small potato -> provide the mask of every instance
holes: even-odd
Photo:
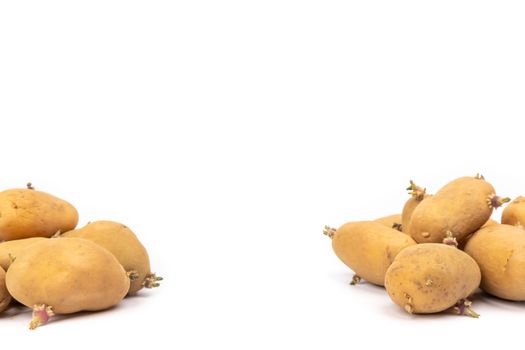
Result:
[[[88,224],[82,228],[64,233],[61,237],[68,238],[72,237],[86,239],[96,243],[108,250],[114,255],[128,273],[131,280],[129,295],[136,292],[144,287],[149,288],[158,287],[161,277],[157,277],[150,269],[150,263],[148,253],[135,234],[127,226],[117,222],[109,221],[95,221]]]
[[[128,292],[130,282],[126,272],[115,257],[107,250],[94,243],[84,239],[74,238],[67,239],[50,239],[35,243],[27,247],[22,255],[12,263],[6,275],[6,282],[7,288],[12,297],[24,305],[33,309],[33,319],[30,324],[31,330],[47,322],[49,317],[55,314],[67,314],[85,310],[90,311],[103,310],[115,305],[121,301]]]
[[[0,269],[0,313],[7,309],[12,299],[12,298],[8,291],[6,287],[6,281],[5,279],[6,275],[5,271],[1,268]]]
[[[418,186],[410,179],[410,185],[407,189],[411,197],[406,201],[402,211],[401,217],[401,227],[403,232],[407,232],[408,225],[413,212],[418,205],[425,199],[433,195],[426,194],[426,189],[422,188]]]
[[[384,279],[386,271],[398,253],[407,247],[417,243],[407,235],[376,222],[370,221],[362,221],[360,222],[350,222],[343,225],[337,230],[325,227],[325,234],[332,238],[332,246],[335,253],[343,262],[355,272],[358,278],[362,278],[371,283],[382,286],[384,285]]]
[[[386,272],[385,281],[385,288],[393,301],[410,313],[424,314],[429,313],[436,313],[457,305],[456,311],[478,317],[476,313],[469,309],[470,303],[466,298],[472,294],[479,286],[481,277],[480,270],[477,264],[469,255],[454,247],[438,243],[426,243],[409,247],[400,252]]]
[[[485,181],[480,175],[476,177],[464,177],[454,180],[443,187],[433,196],[422,201],[414,210],[410,219],[407,230],[408,234],[419,243],[441,243],[449,232],[460,242],[467,236],[481,227],[490,217],[493,210],[509,200],[508,198],[501,198],[495,195],[495,191],[491,184]]]
[[[394,228],[400,231],[401,231],[401,214],[392,214],[394,215],[390,215],[379,218],[375,220],[374,221],[384,225],[390,228]]]
[[[509,203],[503,211],[502,213],[501,222],[503,224],[525,227],[525,197],[519,196]]]
[[[58,231],[64,232],[75,228],[78,221],[78,212],[71,204],[47,193],[27,188],[29,189],[13,189],[0,192],[0,241],[4,241],[34,237],[50,237]]]
[[[24,249],[33,244],[40,241],[48,239],[47,238],[40,237],[29,238],[9,241],[7,241],[0,243],[0,267],[7,271],[12,261],[22,253]]]
[[[481,270],[482,278],[481,287],[485,292],[504,299],[518,301],[525,301],[525,230],[514,226],[503,224],[499,224],[486,227],[477,231],[467,243],[464,250],[468,254],[477,262]]]

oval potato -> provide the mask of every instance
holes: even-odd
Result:
[[[360,222],[350,222],[345,224],[330,234],[332,238],[332,246],[335,253],[338,257],[360,277],[371,283],[382,286],[384,285],[384,279],[386,271],[398,253],[407,247],[417,243],[407,235],[396,230],[385,226],[379,223],[370,221],[362,221]]]
[[[6,282],[7,288],[12,297],[24,305],[31,308],[36,312],[36,307],[50,307],[55,314],[67,314],[85,310],[90,311],[103,310],[115,305],[122,300],[129,290],[130,281],[125,271],[117,260],[110,252],[96,244],[85,239],[71,238],[69,239],[50,239],[35,243],[27,247],[22,255],[12,263],[6,275]],[[31,324],[32,328],[48,320],[34,319]]]
[[[487,222],[491,215],[493,208],[508,200],[497,197],[491,184],[479,177],[462,177],[449,183],[439,190],[435,195],[424,200],[414,209],[408,225],[407,233],[419,243],[441,243],[449,230],[459,243],[467,236],[478,229]]]
[[[459,301],[465,299],[477,289],[480,283],[481,276],[479,267],[471,257],[459,249],[440,243],[425,243],[409,247],[400,252],[386,272],[385,281],[385,287],[391,299],[398,305],[402,307],[409,313],[436,313],[454,306]]]
[[[71,230],[75,228],[78,222],[78,213],[75,207],[63,200],[44,192],[31,189],[12,189],[0,192],[0,241],[4,241],[34,237],[50,237],[59,231],[63,232]]]

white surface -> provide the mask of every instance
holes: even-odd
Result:
[[[336,226],[350,220],[374,218],[399,211],[407,196],[404,190],[410,177],[434,191],[454,177],[482,172],[502,194],[514,197],[525,192],[522,158],[525,81],[524,8],[520,2],[454,1],[241,1],[91,1],[1,2],[0,7],[0,54],[1,188],[22,186],[27,182],[71,201],[80,211],[82,224],[102,217],[124,222],[135,230],[149,250],[154,270],[165,277],[161,288],[124,301],[118,308],[106,312],[63,318],[33,332],[27,330],[28,314],[0,318],[2,345],[31,346],[53,343],[53,348],[92,348],[103,343],[123,348],[230,349],[307,348],[343,349],[376,345],[397,349],[519,344],[525,305],[482,297],[474,301],[479,320],[449,315],[409,317],[390,302],[384,290],[365,284],[350,288],[351,273],[332,253],[329,240],[320,233],[324,224]]]

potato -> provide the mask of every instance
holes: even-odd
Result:
[[[8,291],[6,287],[6,279],[5,281],[6,274],[4,270],[5,269],[0,268],[0,313],[7,309],[12,299],[12,298]]]
[[[425,199],[433,195],[426,194],[426,190],[418,186],[410,179],[410,185],[407,189],[411,197],[406,201],[402,211],[401,217],[401,227],[403,232],[407,231],[409,221],[413,212],[418,205]]]
[[[384,225],[390,228],[394,228],[398,230],[399,231],[401,231],[401,215],[399,214],[392,214],[394,215],[390,215],[379,218],[375,220],[374,221]]]
[[[385,287],[392,300],[398,305],[404,308],[407,312],[421,314],[440,312],[456,305],[456,311],[460,313],[466,313],[472,316],[478,317],[469,307],[471,302],[465,299],[479,287],[481,277],[480,270],[477,264],[469,255],[454,247],[438,243],[426,243],[409,247],[400,252],[386,272],[385,281]]]
[[[115,305],[122,300],[128,291],[130,282],[126,272],[115,257],[107,250],[94,243],[84,239],[71,238],[67,239],[51,239],[38,242],[27,247],[22,255],[18,257],[11,265],[6,275],[6,282],[7,288],[12,297],[24,305],[33,309],[33,319],[30,324],[31,330],[47,322],[48,318],[54,314],[68,314],[84,310],[89,311],[103,310]]]
[[[467,243],[465,247],[465,252],[471,256],[478,264],[481,270],[482,277],[481,288],[488,293],[503,299],[519,301],[525,301],[525,230],[511,225],[501,224],[486,227],[477,231]]]
[[[58,231],[64,232],[75,228],[78,221],[78,212],[71,204],[47,193],[27,188],[29,189],[13,189],[0,192],[0,241],[5,240],[5,241],[33,237],[50,237]],[[29,183],[28,187],[32,188]]]
[[[503,224],[507,224],[517,226],[525,227],[525,197],[519,196],[509,203],[502,213],[501,222]]]
[[[363,278],[367,281],[377,285],[383,286],[386,271],[398,253],[407,247],[417,243],[407,235],[376,222],[370,221],[362,221],[360,222],[350,222],[343,225],[337,230],[325,227],[325,234],[332,238],[332,246],[335,253],[342,261],[356,273],[357,278]]]
[[[493,209],[510,199],[497,197],[491,184],[485,181],[481,176],[477,177],[462,177],[447,184],[434,195],[421,202],[414,210],[410,219],[407,230],[408,234],[419,243],[442,242],[449,231],[460,242],[471,233],[479,229],[490,218]]]
[[[6,272],[14,259],[21,254],[23,250],[32,244],[47,239],[42,237],[35,237],[22,239],[17,240],[7,241],[0,243],[0,268],[1,266]]]
[[[79,229],[67,232],[60,236],[66,238],[73,237],[86,239],[96,243],[110,251],[118,260],[131,277],[131,283],[129,293],[131,294],[136,292],[144,287],[149,288],[160,286],[158,281],[163,279],[151,272],[148,253],[131,229],[121,223],[110,221],[98,221],[89,223],[85,226]]]

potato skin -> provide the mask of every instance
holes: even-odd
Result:
[[[5,271],[1,268],[0,269],[0,313],[7,309],[12,299],[12,298],[8,291],[6,287],[6,275]]]
[[[394,215],[390,215],[379,218],[375,220],[374,221],[384,225],[390,228],[393,228],[393,225],[396,224],[401,224],[401,214],[392,214]]]
[[[480,270],[476,263],[469,255],[454,247],[438,243],[424,243],[409,247],[400,252],[386,272],[385,281],[385,287],[389,295],[394,302],[405,309],[410,308],[410,312],[423,314],[440,312],[454,306],[459,300],[467,298],[479,287],[481,277]]]
[[[477,262],[481,270],[482,276],[481,287],[485,292],[504,299],[517,301],[521,301],[525,300],[525,230],[511,225],[501,224],[486,227],[477,231],[467,243],[464,250],[468,254]]]
[[[50,237],[58,231],[64,232],[75,228],[78,221],[78,213],[75,207],[63,200],[44,192],[30,189],[13,189],[0,192],[0,241],[4,241],[34,237]]]
[[[452,181],[439,190],[435,195],[424,200],[414,209],[409,223],[407,233],[419,243],[441,243],[446,235],[450,230],[459,243],[469,234],[479,229],[490,217],[493,209],[488,205],[487,200],[496,193],[491,184],[482,179],[473,177],[463,177]]]
[[[360,222],[350,222],[343,225],[336,231],[332,239],[332,246],[335,253],[339,258],[359,276],[369,282],[378,285],[383,286],[386,271],[398,253],[407,247],[417,243],[407,235],[376,222],[368,221],[362,221]]]
[[[151,273],[148,253],[136,236],[127,226],[117,222],[109,221],[94,221],[81,228],[64,233],[61,237],[68,238],[73,237],[86,239],[96,243],[103,247],[112,253],[122,265],[126,271],[136,271],[138,274],[138,279],[131,282],[129,293],[132,294],[143,288],[142,284],[147,275]]]
[[[71,238],[69,239],[51,239],[38,242],[26,248],[23,254],[12,263],[6,275],[7,288],[10,294],[19,302],[31,308],[36,304],[45,304],[51,306],[56,314],[66,314],[85,310],[90,311],[103,310],[115,305],[124,298],[129,288],[129,280],[125,271],[117,260],[110,252],[96,244],[84,239]]]
[[[37,242],[48,239],[41,237],[34,237],[32,238],[28,238],[16,240],[1,242],[0,245],[0,267],[7,271],[12,262],[11,257],[15,258],[19,256],[27,247]]]
[[[402,211],[401,217],[401,221],[402,227],[403,232],[407,233],[410,219],[414,210],[421,202],[427,198],[432,197],[432,195],[424,194],[421,196],[414,196],[410,198],[406,201]]]
[[[502,213],[501,222],[503,224],[525,227],[525,197],[520,196],[516,198],[506,206]]]

